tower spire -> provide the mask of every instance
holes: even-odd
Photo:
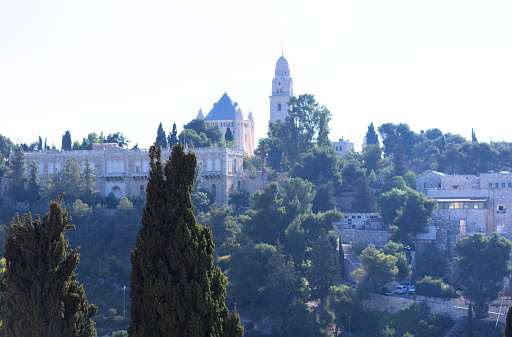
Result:
[[[284,51],[283,44],[281,44],[282,54],[281,56],[283,56]]]

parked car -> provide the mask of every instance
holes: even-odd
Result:
[[[403,285],[398,285],[395,290],[395,293],[398,294],[402,294],[406,292],[407,291],[404,287]]]
[[[408,291],[409,295],[414,295],[415,293],[415,287],[413,286],[411,286]]]
[[[409,282],[402,282],[401,285],[404,286],[405,289],[408,289],[413,285]]]
[[[386,296],[392,296],[393,294],[388,288],[384,287],[380,288],[380,294]]]

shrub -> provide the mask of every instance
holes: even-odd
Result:
[[[416,293],[419,295],[431,297],[445,298],[446,299],[455,297],[456,293],[453,287],[450,285],[443,283],[442,279],[433,279],[428,275],[421,280],[416,283]]]

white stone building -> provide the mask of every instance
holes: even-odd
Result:
[[[255,137],[255,122],[252,112],[250,111],[247,117],[245,117],[237,102],[233,102],[231,98],[225,93],[204,118],[201,108],[196,118],[202,118],[213,125],[218,125],[224,137],[228,128],[229,128],[233,135],[233,140],[237,143],[236,147],[246,152],[247,156],[253,156],[256,142]]]
[[[336,142],[332,142],[332,144],[336,151],[338,156],[342,156],[348,152],[354,152],[354,143],[347,141],[342,140],[344,139],[338,139],[340,140]]]
[[[69,158],[76,158],[83,170],[87,157],[96,176],[96,188],[103,197],[111,193],[118,198],[127,197],[144,197],[147,183],[149,179],[149,155],[148,150],[137,150],[121,148],[116,144],[99,143],[93,145],[93,150],[65,151],[47,151],[25,152],[27,172],[32,161],[38,163],[40,179],[44,174],[46,169],[50,175],[58,172]],[[196,154],[198,163],[202,163],[201,175],[203,180],[201,187],[211,191],[216,197],[216,201],[222,204],[226,204],[230,193],[245,187],[243,183],[243,151],[238,149],[220,148],[199,148],[191,150]],[[162,149],[162,161],[170,157],[170,149]],[[6,192],[7,184],[2,190],[2,195]]]
[[[293,89],[293,81],[290,75],[290,70],[288,62],[282,55],[276,62],[275,76],[272,82],[272,90],[270,96],[270,118],[269,122],[275,122],[278,120],[284,121],[288,114],[288,101],[294,96]]]
[[[432,213],[432,224],[437,226],[437,237],[443,245],[447,244],[452,247],[459,237],[477,233],[488,235],[496,232],[510,239],[512,238],[512,175],[508,172],[495,173],[491,172],[477,175],[449,175],[438,172],[430,172],[416,178],[416,191],[425,193],[426,196],[437,200],[439,208]]]

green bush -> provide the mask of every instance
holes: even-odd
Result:
[[[454,288],[450,285],[443,283],[442,279],[432,279],[430,276],[426,276],[421,280],[416,283],[416,293],[419,295],[431,297],[444,298],[446,299],[455,297],[456,295]]]
[[[368,246],[362,243],[352,243],[351,248],[354,253],[355,254],[359,256],[360,256],[362,252],[362,251]]]
[[[112,337],[127,337],[127,331],[125,330],[117,330],[119,331],[114,331],[112,335]]]

